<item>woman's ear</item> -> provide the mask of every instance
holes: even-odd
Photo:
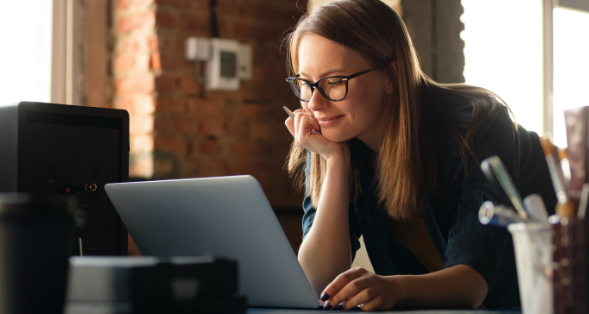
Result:
[[[396,88],[398,84],[398,70],[397,61],[394,61],[390,63],[391,64],[387,67],[388,73],[387,72],[388,79],[386,83],[385,90],[386,94],[392,94],[393,92]]]

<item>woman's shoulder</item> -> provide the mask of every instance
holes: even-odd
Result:
[[[427,111],[434,113],[437,121],[443,120],[444,124],[452,124],[465,133],[469,128],[473,126],[477,128],[492,124],[498,120],[503,121],[511,120],[506,106],[491,92],[483,88],[461,84],[446,84],[448,85],[430,86],[422,90],[421,96]],[[439,117],[443,119],[437,119]]]

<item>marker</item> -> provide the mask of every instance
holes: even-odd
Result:
[[[537,194],[532,194],[524,198],[524,205],[528,212],[531,219],[536,221],[536,222],[548,224],[548,214],[545,205],[541,196]]]
[[[499,205],[495,205],[490,201],[485,201],[481,206],[479,212],[479,221],[485,225],[489,225],[505,227],[513,223],[517,223],[526,222],[527,220],[523,218],[515,212],[511,208],[504,206]]]
[[[285,106],[283,106],[283,108],[285,111],[294,122],[294,115],[292,111],[288,108]],[[314,129],[311,130],[313,134],[321,134],[321,132],[319,132]]]

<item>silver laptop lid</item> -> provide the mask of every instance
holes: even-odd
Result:
[[[255,178],[247,176],[236,176],[106,184],[105,188],[108,195],[143,256],[151,255],[160,257],[181,256],[201,256],[206,255],[232,258],[238,261],[239,269],[239,293],[247,296],[249,306],[305,308],[317,308],[319,303],[263,191]]]

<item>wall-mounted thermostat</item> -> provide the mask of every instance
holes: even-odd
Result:
[[[246,44],[241,44],[235,40],[215,38],[210,39],[206,38],[191,37],[187,39],[186,46],[185,57],[189,60],[195,61],[196,65],[195,74],[199,80],[204,80],[205,88],[211,90],[235,90],[239,89],[240,81],[251,78],[252,74],[252,59],[251,46]],[[200,61],[205,61],[204,77],[201,77]]]

